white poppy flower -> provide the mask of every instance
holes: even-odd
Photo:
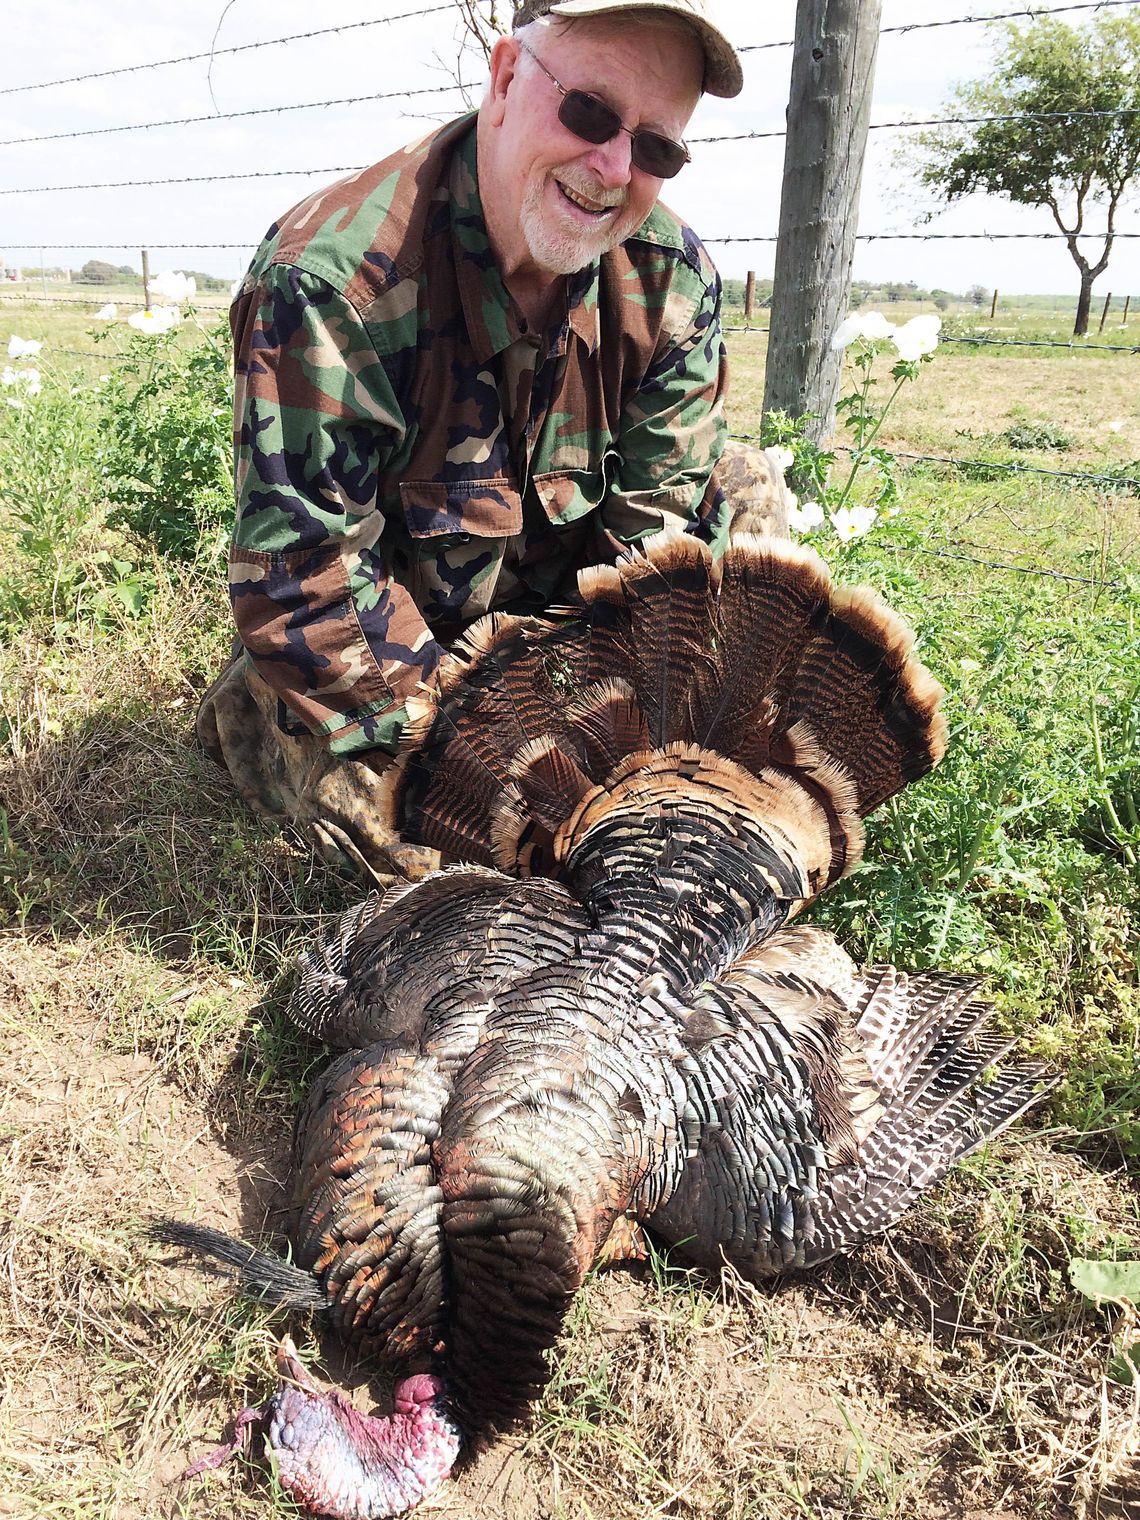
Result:
[[[41,376],[38,369],[16,370],[6,365],[0,375],[0,384],[7,388],[14,388],[32,396],[39,394],[42,389]]]
[[[1112,420],[1107,424],[1109,431],[1115,433],[1119,433],[1123,426],[1123,419],[1116,418]]]
[[[771,460],[778,465],[781,470],[785,472],[792,468],[795,458],[793,451],[785,446],[772,446],[765,451]]]
[[[832,337],[830,348],[835,349],[842,348],[862,335],[862,320],[858,313],[853,313],[842,321]]]
[[[9,358],[20,358],[36,356],[42,349],[43,345],[41,341],[24,339],[14,334],[10,338],[7,351]]]
[[[196,294],[196,280],[180,272],[171,270],[161,273],[149,282],[150,293],[168,302],[178,305],[191,299]]]
[[[919,359],[922,355],[933,352],[938,343],[938,332],[941,326],[941,318],[935,314],[922,314],[911,319],[893,334],[892,340],[898,352],[900,359],[910,361]]]
[[[837,535],[844,542],[852,541],[865,535],[873,526],[879,515],[874,507],[844,507],[831,514],[830,520]]]
[[[832,349],[842,348],[858,338],[874,340],[892,337],[896,330],[881,312],[874,311],[852,313],[842,322],[834,334],[830,345]]]
[[[824,510],[818,502],[806,502],[799,506],[792,508],[789,512],[789,527],[794,531],[801,534],[813,531],[823,525],[825,518]]]
[[[95,316],[95,320],[106,321],[114,320],[118,314],[118,309],[116,303],[106,303]]]
[[[181,322],[181,314],[177,306],[161,306],[153,309],[132,313],[127,319],[128,325],[147,335],[158,335],[168,332]]]
[[[893,324],[879,311],[869,311],[862,315],[862,336],[869,339],[884,339],[893,337],[896,330]]]

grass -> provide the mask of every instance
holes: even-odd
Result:
[[[1139,1490],[1140,1396],[1107,1378],[1120,1316],[1085,1300],[1067,1282],[1071,1258],[1135,1256],[1140,1235],[1140,1007],[1135,969],[1140,715],[1136,494],[939,465],[906,468],[901,513],[856,545],[828,551],[841,578],[871,580],[919,630],[921,652],[946,686],[953,740],[946,764],[874,821],[866,866],[816,910],[859,956],[982,971],[1003,1024],[1066,1070],[1050,1108],[958,1170],[887,1239],[805,1278],[763,1287],[705,1277],[664,1256],[593,1277],[573,1311],[551,1385],[531,1428],[464,1470],[435,1506],[441,1514],[754,1520],[1123,1515]],[[0,303],[0,330],[45,340],[38,405],[0,411],[0,688],[0,1049],[0,1273],[5,1283],[5,1381],[0,1398],[0,1514],[123,1520],[188,1515],[204,1520],[291,1512],[254,1461],[184,1484],[177,1473],[218,1439],[229,1415],[269,1391],[276,1321],[235,1299],[221,1279],[185,1270],[137,1234],[147,1214],[173,1211],[254,1237],[283,1229],[292,1110],[322,1052],[294,1037],[281,1014],[295,954],[359,889],[317,868],[302,846],[251,816],[189,743],[194,703],[231,642],[219,563],[205,528],[160,539],[187,498],[208,525],[216,480],[210,371],[188,369],[196,329],[173,341],[146,461],[159,512],[132,516],[106,441],[131,392],[107,390],[106,369],[57,351],[89,344],[82,313]],[[1103,471],[1140,458],[1133,356],[946,347],[903,394],[885,440],[895,449]],[[754,433],[762,387],[763,337],[733,335],[733,430]],[[383,1397],[383,1386],[325,1346],[325,1368],[363,1406]],[[1007,325],[1037,334],[1065,320],[1028,309]]]

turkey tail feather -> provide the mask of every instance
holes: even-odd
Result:
[[[952,1166],[1003,1131],[1056,1084],[1060,1077],[1040,1062],[1000,1066],[1018,1041],[981,1032],[993,1009],[974,997],[975,979],[929,972],[906,979],[887,966],[870,970],[857,1024],[884,1107],[883,1115],[861,1148],[858,1164],[831,1171],[816,1209],[815,1230],[805,1261],[819,1261],[891,1226],[926,1188],[943,1177]]]

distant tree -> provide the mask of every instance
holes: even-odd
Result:
[[[91,259],[85,263],[79,273],[78,278],[78,283],[103,284],[113,284],[119,279],[119,273],[116,267],[104,261]]]
[[[989,293],[985,287],[979,284],[973,284],[966,293],[966,299],[972,303],[975,307],[980,308],[984,303]]]
[[[1118,205],[1135,186],[1140,166],[1140,13],[1109,14],[1082,28],[1042,17],[1023,31],[1007,23],[1005,47],[988,78],[959,86],[953,95],[950,115],[993,119],[942,128],[915,139],[922,183],[947,202],[978,192],[1004,196],[1017,204],[1048,207],[1081,274],[1074,336],[1087,332],[1093,282],[1109,265]],[[1077,241],[1086,232],[1086,216],[1091,206],[1103,207],[1104,241],[1095,262],[1086,256]]]
[[[119,265],[116,270],[116,274],[125,279],[137,279],[138,275],[131,265]]]
[[[931,294],[931,298],[937,310],[941,312],[948,310],[952,300],[951,293],[940,289],[936,289]]]

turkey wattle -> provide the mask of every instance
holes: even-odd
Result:
[[[736,539],[719,565],[693,537],[662,534],[616,565],[583,573],[577,606],[545,621],[495,615],[474,626],[416,715],[392,802],[407,837],[468,862],[359,904],[303,962],[291,1012],[296,1023],[343,1051],[315,1084],[297,1127],[295,1267],[193,1226],[162,1226],[162,1237],[231,1262],[251,1288],[292,1307],[318,1307],[358,1353],[412,1374],[393,1422],[365,1422],[336,1395],[282,1388],[269,1427],[284,1486],[318,1513],[369,1518],[398,1513],[446,1473],[463,1437],[477,1441],[520,1420],[548,1377],[546,1359],[572,1297],[611,1236],[637,1220],[709,1265],[726,1259],[752,1279],[820,1261],[890,1226],[922,1190],[1032,1104],[1046,1075],[1035,1065],[991,1070],[1010,1044],[981,1032],[989,1012],[965,977],[857,969],[829,934],[788,921],[860,858],[863,816],[936,764],[945,743],[938,683],[911,657],[909,632],[870,591],[834,589],[818,555],[762,539]]]

